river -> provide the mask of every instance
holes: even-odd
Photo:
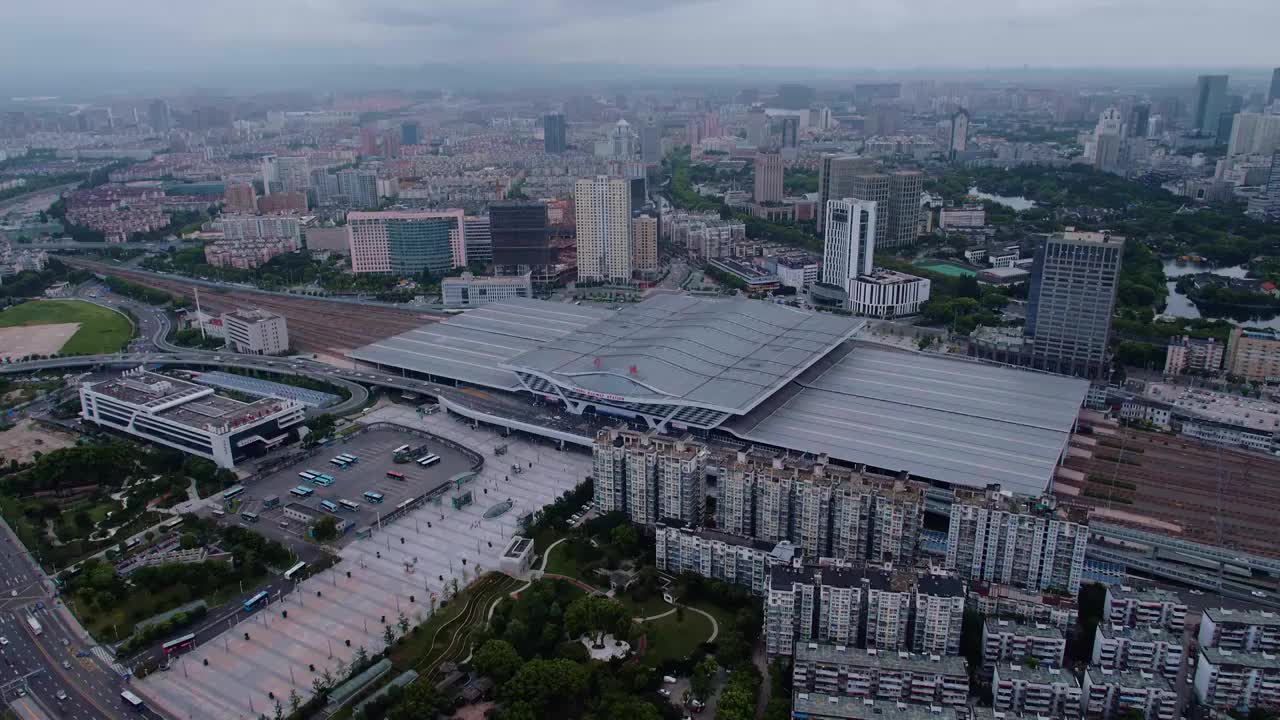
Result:
[[[1243,265],[1220,268],[1190,263],[1180,266],[1174,260],[1166,260],[1163,264],[1164,273],[1169,279],[1166,283],[1168,294],[1164,315],[1186,318],[1200,318],[1205,317],[1191,301],[1183,294],[1178,292],[1176,286],[1176,278],[1187,275],[1208,272],[1224,277],[1237,278],[1247,277],[1247,268]],[[1224,319],[1234,323],[1280,330],[1280,315],[1267,319],[1256,319],[1243,323],[1231,318],[1208,316],[1208,319]]]

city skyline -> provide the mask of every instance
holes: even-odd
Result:
[[[109,8],[81,1],[57,8],[35,4],[8,9],[0,40],[0,60],[21,73],[0,77],[0,86],[20,86],[73,72],[153,72],[158,57],[169,69],[251,67],[268,61],[274,66],[311,63],[321,48],[327,65],[368,64],[389,67],[429,63],[531,63],[722,67],[873,68],[1043,68],[1174,67],[1215,73],[1239,67],[1275,67],[1268,29],[1280,22],[1280,7],[1257,0],[1235,0],[1228,9],[1184,2],[1156,7],[1145,0],[1067,0],[1051,4],[976,4],[959,15],[934,2],[915,8],[844,6],[837,12],[813,0],[787,5],[717,0],[669,0],[635,8],[561,0],[510,5],[498,1],[434,3],[427,9],[402,0],[382,0],[353,6],[324,0],[316,2],[231,0],[216,6],[174,8],[149,1]],[[629,30],[606,43],[583,43],[580,38],[601,36],[621,23]],[[854,50],[837,41],[856,29],[862,38]],[[1169,42],[1192,37],[1231,37],[1231,42]],[[1082,57],[1076,37],[1090,36],[1090,54]],[[49,46],[76,47],[76,53],[47,53]]]

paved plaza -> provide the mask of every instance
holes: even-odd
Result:
[[[340,564],[312,577],[228,631],[183,656],[170,671],[155,673],[139,682],[139,691],[152,703],[177,718],[192,720],[253,719],[274,712],[273,692],[287,710],[290,691],[295,689],[304,700],[312,694],[312,682],[327,670],[337,679],[361,646],[371,654],[384,648],[382,617],[394,626],[401,612],[413,623],[422,622],[440,598],[448,596],[454,578],[463,587],[480,573],[497,569],[504,546],[517,527],[517,518],[541,507],[589,475],[590,456],[471,427],[442,413],[420,416],[411,408],[387,407],[365,415],[363,422],[391,422],[415,427],[460,443],[484,455],[486,464],[474,481],[445,495],[439,505],[428,504],[395,522],[372,528],[371,537],[355,540],[340,551]],[[493,519],[484,519],[485,510],[509,498],[513,509]],[[451,499],[470,490],[475,501],[456,510]],[[496,446],[507,445],[506,454],[494,456]],[[513,474],[512,464],[525,468]]]

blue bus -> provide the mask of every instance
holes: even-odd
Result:
[[[291,489],[290,492],[293,495],[304,498],[308,497],[313,494],[314,491],[310,488],[303,486],[298,486]]]
[[[334,465],[341,469],[346,468],[349,463],[341,458],[334,458],[329,461],[331,465]]]
[[[267,591],[261,591],[243,603],[243,608],[245,612],[251,612],[260,605],[265,605],[268,595]]]
[[[227,501],[233,499],[244,493],[246,489],[241,485],[235,485],[222,493],[222,500]]]
[[[313,481],[317,475],[317,474],[310,471],[298,472],[298,476],[305,481]]]
[[[336,481],[333,477],[326,474],[321,474],[316,477],[313,482],[317,485],[323,487],[327,487],[333,484]]]
[[[379,504],[383,502],[384,496],[379,493],[371,491],[367,491],[363,494],[365,499],[371,503]]]
[[[323,500],[318,504],[322,509],[332,513],[336,514],[340,511],[338,505],[328,500]]]

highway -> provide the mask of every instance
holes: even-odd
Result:
[[[0,674],[5,703],[12,703],[15,711],[27,709],[23,717],[49,717],[76,720],[137,717],[138,713],[126,707],[119,693],[130,686],[106,651],[96,646],[52,592],[52,584],[6,525],[0,524],[0,576],[6,579],[0,591],[0,655],[4,661]],[[42,631],[37,634],[29,624],[28,617],[35,617]],[[161,717],[149,711],[142,716],[156,718]],[[19,687],[24,694],[19,701]]]

